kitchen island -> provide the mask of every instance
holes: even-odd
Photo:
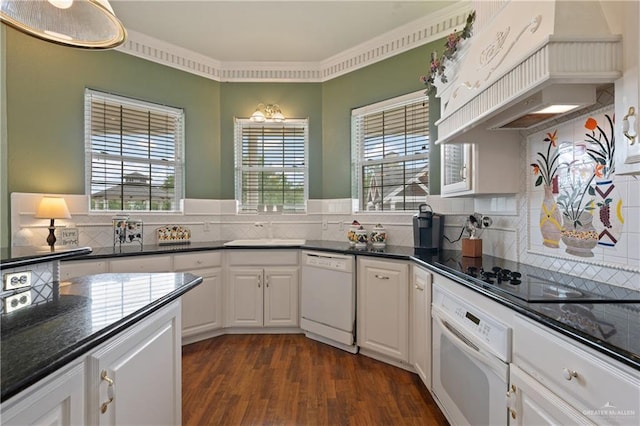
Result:
[[[173,424],[181,420],[181,379],[180,296],[200,284],[203,278],[188,273],[139,273],[135,274],[98,274],[77,278],[61,283],[55,279],[48,282],[37,282],[29,289],[33,302],[29,305],[1,315],[1,390],[3,423],[12,424],[32,423],[55,418],[67,423],[135,422],[160,419]],[[27,256],[3,260],[3,273],[27,270],[34,272],[40,265],[51,266],[55,278],[60,254],[39,257]],[[144,401],[153,405],[162,400],[162,408],[149,411]],[[120,387],[115,395],[115,376]],[[135,400],[125,397],[140,394]],[[91,251],[83,249],[82,255]],[[5,291],[2,296],[13,294]],[[110,405],[117,398],[118,404]]]

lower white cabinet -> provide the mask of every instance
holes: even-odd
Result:
[[[558,424],[567,423],[567,419],[574,423],[584,423],[630,425],[640,425],[640,374],[636,371],[547,329],[538,323],[517,315],[514,322],[513,367],[512,366],[511,394],[515,394],[516,417],[524,415],[525,424],[531,424],[525,419],[530,418],[550,419],[550,423]]]
[[[180,302],[176,301],[156,312],[133,327],[110,340],[88,355],[86,362],[87,387],[87,409],[86,424],[97,425],[181,425],[181,351],[180,326]]]
[[[299,267],[293,267],[251,268],[247,267],[231,267],[229,271],[227,310],[227,326],[234,327],[298,327],[298,307]]]
[[[358,258],[357,269],[357,303],[358,345],[362,348],[398,361],[409,363],[409,288],[408,271],[409,267],[408,263]]]
[[[89,275],[104,273],[108,272],[109,264],[107,260],[80,260],[78,261],[66,261],[60,262],[60,281],[65,281],[74,278]]]
[[[25,391],[2,404],[2,412],[1,417],[3,425],[80,425],[85,423],[84,364],[79,360],[53,374]]]
[[[520,369],[512,364],[510,368],[510,390],[507,394],[507,402],[509,411],[510,425],[526,426],[531,425],[542,426],[578,424],[583,425],[592,425],[597,424],[592,421]]]
[[[223,309],[221,251],[202,251],[198,252],[174,255],[174,272],[189,272],[204,279],[202,283],[186,293],[181,297],[182,303],[182,337],[183,345],[214,336],[215,331],[223,327]]]
[[[411,362],[416,372],[429,390],[431,389],[431,297],[432,275],[429,271],[416,266],[412,266],[411,293]]]
[[[136,256],[114,259],[109,260],[109,271],[113,273],[128,273],[143,272],[147,273],[160,272],[171,272],[173,269],[171,255],[151,255],[147,256]]]

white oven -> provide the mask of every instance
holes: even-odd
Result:
[[[508,425],[508,414],[505,396],[508,389],[511,346],[511,329],[506,325],[489,314],[470,305],[444,288],[434,284],[432,309],[433,327],[432,341],[433,347],[433,361],[432,390],[440,407],[452,425]]]

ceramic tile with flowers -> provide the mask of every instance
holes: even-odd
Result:
[[[591,116],[586,119],[584,126],[587,130],[584,141],[588,144],[587,153],[595,163],[594,178],[594,207],[598,214],[594,216],[594,226],[598,233],[598,246],[612,247],[616,245],[621,235],[624,222],[623,213],[623,201],[619,194],[614,182],[615,166],[615,145],[614,120],[608,113],[602,116]]]

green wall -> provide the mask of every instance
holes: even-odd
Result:
[[[7,183],[8,174],[7,165],[7,137],[6,114],[6,90],[5,67],[6,60],[5,37],[5,26],[0,24],[0,247],[9,247],[9,230],[8,226],[9,220],[9,199]]]
[[[83,96],[85,87],[183,108],[186,113],[186,160],[185,193],[187,198],[234,199],[233,117],[248,117],[259,103],[278,103],[287,117],[310,119],[309,194],[312,199],[351,197],[350,118],[352,109],[374,102],[424,89],[418,78],[427,71],[429,53],[443,45],[441,41],[417,48],[323,83],[220,83],[116,51],[90,51],[59,46],[30,37],[7,27],[2,52],[6,69],[2,79],[6,92],[6,103],[2,104],[7,120],[3,121],[1,190],[2,204],[2,235],[6,235],[9,229],[7,207],[11,192],[84,193],[84,107]],[[8,240],[3,237],[0,243],[5,246]]]

